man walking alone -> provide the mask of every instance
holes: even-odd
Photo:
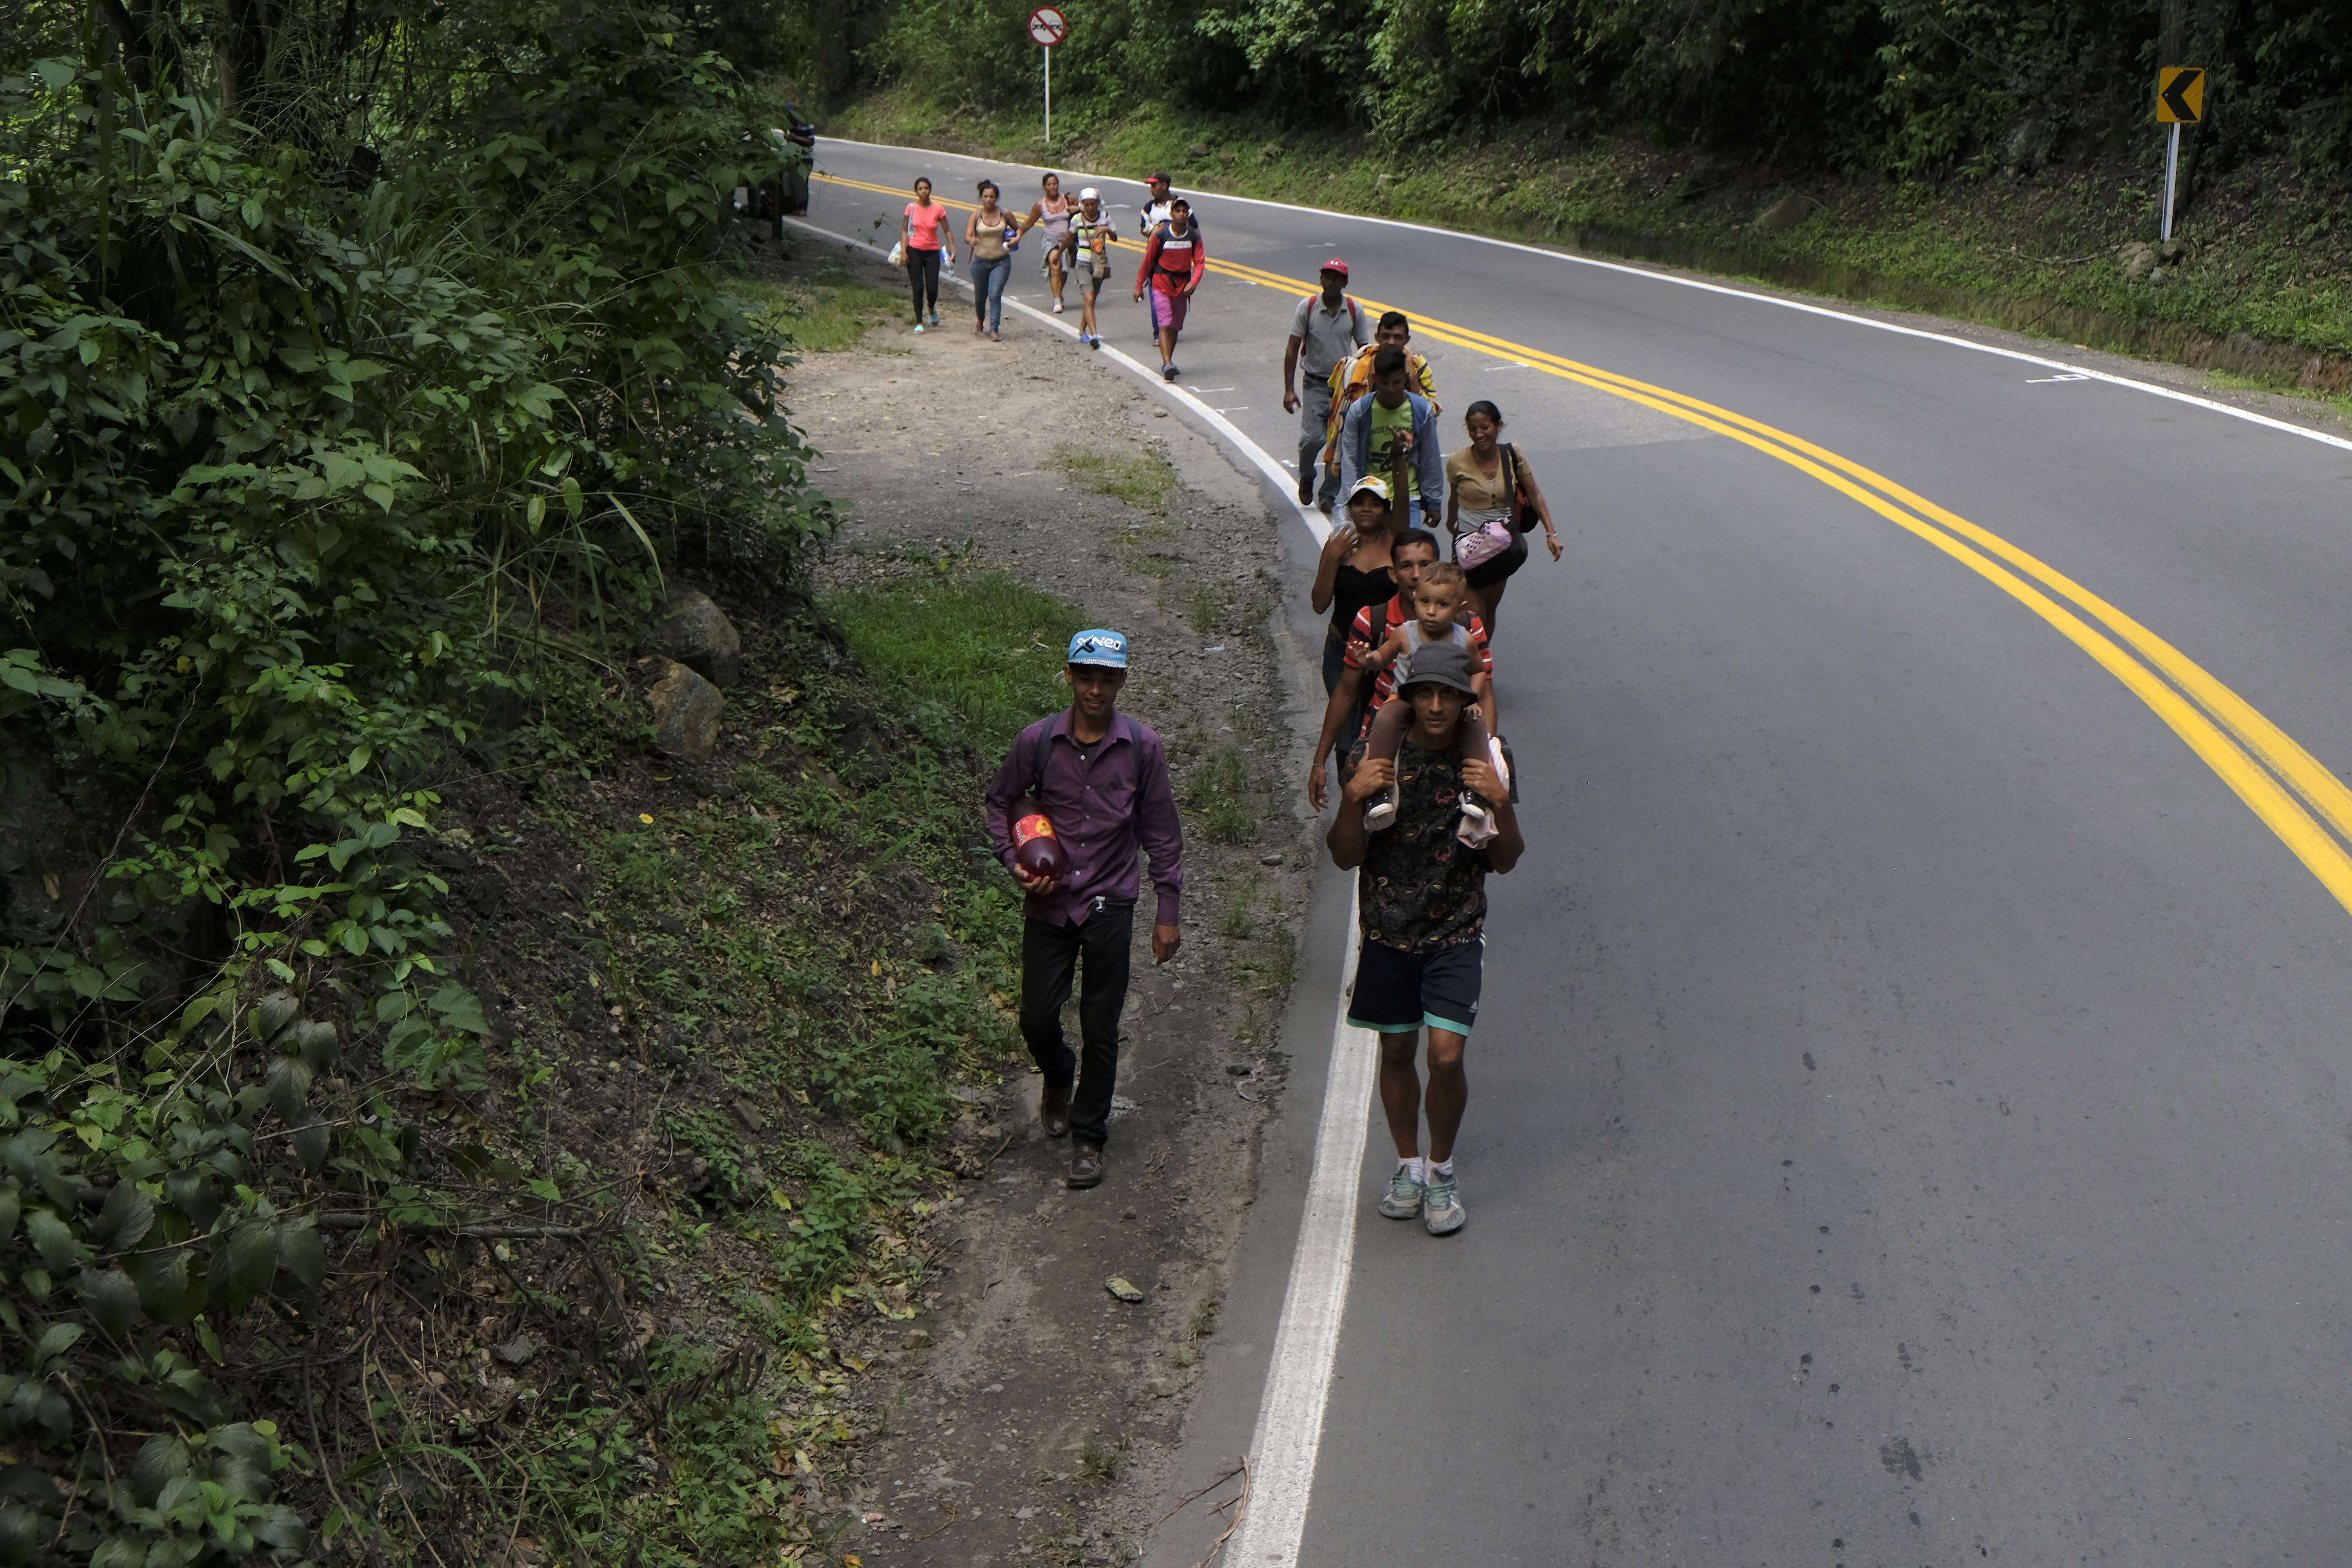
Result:
[[[1460,715],[1472,696],[1471,654],[1454,644],[1430,643],[1413,651],[1397,698],[1411,704],[1412,720],[1395,760],[1368,758],[1350,777],[1326,841],[1335,865],[1359,870],[1360,957],[1347,1021],[1380,1036],[1380,1094],[1399,1163],[1379,1211],[1391,1219],[1423,1215],[1430,1235],[1450,1235],[1466,1220],[1454,1166],[1454,1143],[1467,1100],[1464,1054],[1476,1015],[1483,981],[1485,878],[1511,871],[1526,847],[1504,783],[1487,757],[1465,757],[1460,747]],[[1465,790],[1481,796],[1493,816],[1494,836],[1474,847],[1457,837]],[[1398,814],[1390,826],[1366,834],[1363,803],[1392,783],[1397,786]],[[1428,1036],[1426,1107],[1430,1141],[1425,1158],[1419,1144],[1424,1087],[1413,1058],[1423,1026]]]
[[[1115,708],[1127,676],[1127,640],[1115,631],[1080,631],[1070,642],[1064,679],[1073,693],[1068,709],[1024,729],[986,792],[986,820],[997,854],[1025,891],[1020,1028],[1042,1075],[1041,1122],[1048,1136],[1074,1139],[1068,1185],[1092,1188],[1103,1176],[1107,1128],[1117,1076],[1119,1021],[1128,989],[1134,908],[1142,877],[1138,850],[1149,857],[1157,901],[1150,943],[1154,963],[1165,963],[1178,952],[1182,837],[1161,738]],[[1016,816],[1034,810],[1047,817],[1067,859],[1060,878],[1034,874],[1016,863],[1013,826]],[[1065,1041],[1060,1016],[1080,963],[1084,971],[1079,1011],[1083,1060]]]
[[[1207,258],[1198,231],[1191,226],[1189,203],[1180,195],[1170,204],[1170,218],[1149,233],[1137,279],[1135,296],[1139,302],[1150,293],[1156,335],[1161,356],[1163,381],[1173,383],[1181,373],[1172,359],[1191,299],[1204,276]]]
[[[1365,317],[1358,302],[1345,292],[1349,272],[1344,260],[1333,257],[1320,268],[1321,295],[1303,298],[1296,308],[1285,355],[1283,409],[1301,415],[1297,498],[1302,506],[1317,502],[1317,477],[1320,455],[1328,440],[1333,397],[1330,383],[1339,363],[1369,342]],[[1326,479],[1319,507],[1328,514],[1338,497],[1337,475]],[[1305,396],[1295,391],[1300,369],[1306,373]]]

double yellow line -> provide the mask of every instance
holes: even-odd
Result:
[[[1540,372],[1636,403],[1737,441],[1801,471],[1923,540],[2020,601],[2081,648],[2147,705],[2240,796],[2347,909],[2352,909],[2352,789],[2248,702],[2165,640],[2073,579],[2007,541],[1875,472],[1801,437],[1696,397],[1460,326],[1414,314],[1415,334],[1521,362]],[[1213,258],[1209,271],[1302,294],[1317,292],[1318,284]],[[820,175],[830,183],[894,196],[895,189]],[[1359,294],[1359,303],[1376,313],[1393,307]]]

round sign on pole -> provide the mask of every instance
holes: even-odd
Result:
[[[1068,30],[1066,21],[1062,12],[1055,6],[1043,5],[1033,11],[1028,19],[1028,32],[1033,40],[1042,47],[1049,48],[1062,41]]]

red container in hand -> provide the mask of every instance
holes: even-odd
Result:
[[[1055,835],[1050,820],[1041,813],[1033,813],[1016,819],[1012,827],[1015,844],[1015,865],[1032,875],[1058,879],[1068,870],[1068,858]]]

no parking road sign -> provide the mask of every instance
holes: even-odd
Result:
[[[1068,35],[1068,24],[1061,10],[1052,5],[1040,5],[1030,14],[1027,24],[1029,36],[1043,50],[1045,79],[1045,140],[1050,144],[1051,114],[1050,71],[1051,50]]]

